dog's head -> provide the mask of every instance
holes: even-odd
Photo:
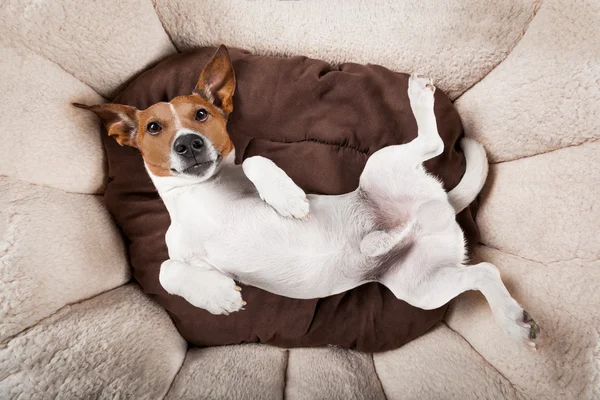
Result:
[[[193,182],[202,182],[215,174],[223,160],[233,151],[234,147],[226,129],[227,118],[233,109],[233,96],[236,84],[235,75],[226,46],[220,46],[202,72],[193,93],[173,98],[170,102],[159,102],[142,111],[130,106],[115,104],[104,104],[89,106],[78,104],[74,105],[94,112],[102,119],[109,135],[115,138],[119,144],[138,148],[151,174],[160,177],[176,176],[186,178]]]

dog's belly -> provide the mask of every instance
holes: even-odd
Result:
[[[351,285],[341,272],[343,268],[352,268],[362,262],[361,255],[349,246],[338,241],[330,242],[327,246],[317,242],[318,237],[314,231],[311,239],[303,242],[290,237],[273,238],[274,234],[266,240],[254,241],[247,237],[234,236],[230,238],[236,242],[229,245],[227,241],[212,242],[206,258],[223,272],[246,284],[258,287],[277,294],[297,298],[311,298],[328,296],[347,287],[356,285],[355,281]],[[268,233],[255,231],[256,238]],[[306,232],[303,238],[308,238],[310,234]]]
[[[205,232],[188,237],[183,248],[200,250],[183,255],[187,263],[206,262],[238,281],[281,295],[297,298],[310,298],[323,297],[347,290],[357,285],[357,278],[369,262],[360,252],[359,243],[369,227],[344,199],[338,202],[329,200],[324,202],[318,199],[311,199],[311,217],[302,221],[281,217],[268,205],[259,201],[243,213],[239,213],[224,223],[213,228],[212,232]]]

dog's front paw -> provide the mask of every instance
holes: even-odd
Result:
[[[309,212],[309,203],[303,190],[297,186],[289,176],[271,161],[261,156],[255,156],[245,159],[242,165],[245,174],[254,184],[261,198],[281,215],[285,217],[303,218],[307,216]]]
[[[288,177],[282,177],[269,183],[268,187],[259,192],[262,199],[276,210],[281,215],[285,217],[291,217],[301,219],[306,217],[309,213],[309,203],[305,193]]]
[[[235,281],[216,270],[206,268],[199,266],[194,266],[175,260],[166,260],[161,266],[159,280],[164,289],[171,294],[181,296],[194,306],[208,311],[213,314],[227,314],[237,311],[242,310],[246,303],[242,298],[240,287],[236,286]]]
[[[235,282],[230,278],[222,276],[223,279],[217,279],[213,280],[208,284],[203,287],[199,287],[194,290],[187,293],[184,297],[188,302],[196,307],[204,309],[213,314],[218,315],[222,314],[227,315],[230,313],[243,310],[246,303],[242,298],[241,288],[235,285]]]

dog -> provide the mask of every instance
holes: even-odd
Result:
[[[368,159],[356,191],[336,196],[306,195],[284,171],[267,158],[256,156],[245,159],[241,166],[234,163],[235,150],[226,129],[227,119],[232,111],[236,79],[227,49],[221,45],[203,70],[193,93],[155,104],[144,110],[120,104],[74,105],[94,112],[102,119],[109,134],[120,144],[139,148],[150,176],[170,214],[171,224],[165,236],[170,258],[161,265],[159,279],[166,292],[184,297],[191,304],[215,314],[226,314],[244,309],[245,304],[237,281],[292,298],[320,298],[346,291],[367,282],[379,282],[391,290],[396,297],[422,309],[437,309],[464,291],[478,290],[486,297],[497,323],[508,335],[535,348],[540,332],[538,325],[511,296],[502,281],[498,269],[487,261],[467,267],[464,235],[454,216],[472,202],[483,187],[488,171],[486,154],[482,146],[472,139],[464,138],[460,142],[466,158],[466,171],[458,186],[446,194],[440,181],[425,171],[422,163],[441,154],[445,146],[438,133],[433,109],[435,88],[430,80],[414,75],[409,78],[408,97],[418,128],[418,136],[409,143],[384,147]]]

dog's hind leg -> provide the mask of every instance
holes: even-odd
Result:
[[[235,284],[234,280],[208,265],[201,266],[189,264],[174,260],[166,260],[161,266],[159,280],[164,289],[169,293],[183,297],[190,303],[195,306],[206,310],[213,314],[226,314],[241,310],[246,303],[242,300],[241,289]]]
[[[416,121],[418,129],[418,137],[408,144],[411,145],[410,151],[416,153],[424,162],[441,154],[444,149],[444,144],[439,134],[437,127],[437,123],[434,111],[434,99],[435,87],[430,79],[423,78],[413,74],[409,79],[408,84],[408,94],[412,111]]]
[[[382,278],[381,282],[385,285],[400,299],[405,301],[414,306],[424,309],[434,309],[442,306],[463,292],[470,290],[478,290],[484,295],[498,324],[510,336],[518,340],[525,340],[529,346],[535,348],[540,332],[539,327],[529,315],[511,296],[502,281],[498,269],[492,264],[484,262],[471,266],[460,265],[439,268],[433,270],[411,285],[408,279],[399,274],[400,270],[393,272]]]
[[[411,106],[417,125],[417,137],[409,143],[384,147],[373,154],[368,160],[360,179],[361,187],[368,186],[370,181],[380,181],[383,174],[398,174],[397,167],[403,167],[420,166],[423,162],[440,155],[444,149],[444,144],[438,132],[436,118],[434,112],[434,96],[435,88],[430,80],[413,75],[409,78],[408,89],[408,94]]]

